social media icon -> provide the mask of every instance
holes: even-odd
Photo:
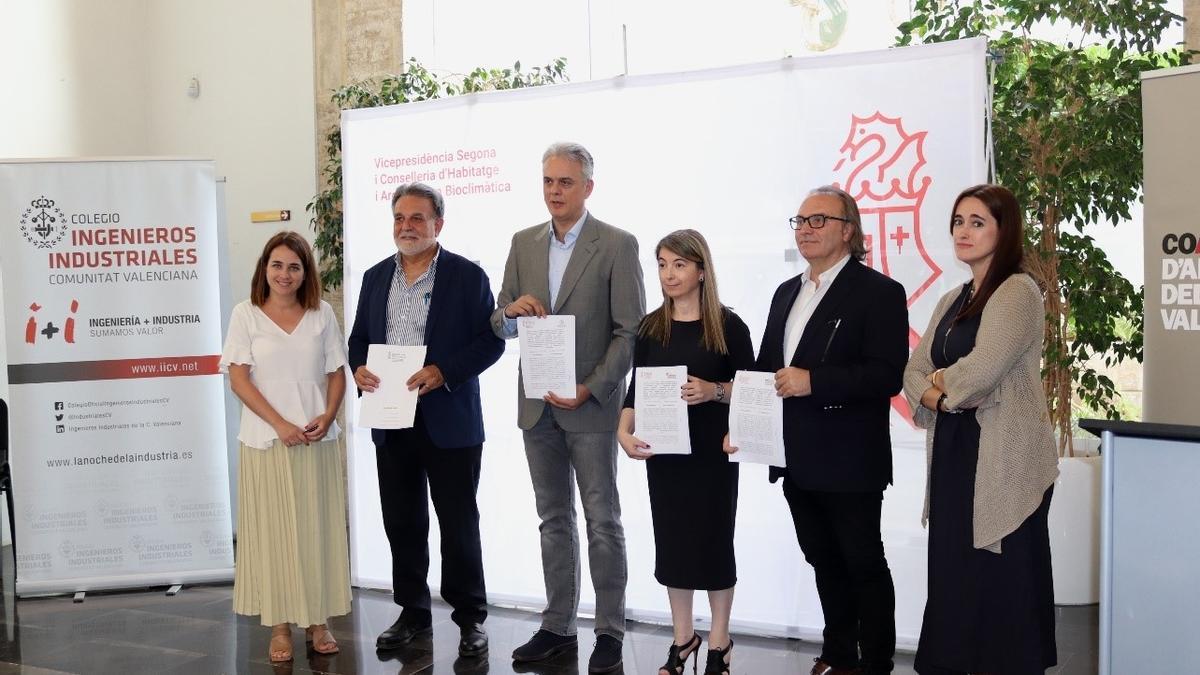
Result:
[[[55,416],[55,420],[58,421],[62,421],[64,416],[63,414],[56,414]]]
[[[56,433],[64,433],[65,431],[65,426],[60,424],[56,426]]]
[[[62,401],[59,401],[54,403],[54,410],[59,411],[64,409],[64,405]]]

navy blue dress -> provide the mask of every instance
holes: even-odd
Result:
[[[973,547],[973,500],[980,431],[974,408],[958,414],[938,414],[935,431],[930,472],[930,500],[928,554],[928,597],[914,667],[921,675],[941,675],[945,673],[989,673],[1006,674],[1041,673],[1056,663],[1053,587],[1047,517],[1052,488],[1047,491],[1039,508],[1016,530],[1002,539],[1000,555]],[[973,350],[981,318],[978,314],[954,324],[953,318],[970,297],[967,285],[939,323],[930,349],[934,367],[946,368]]]

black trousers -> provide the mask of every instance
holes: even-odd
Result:
[[[892,672],[895,647],[895,591],[883,548],[880,528],[882,492],[825,492],[798,489],[785,477],[784,494],[791,511],[798,541],[805,558],[814,569],[816,584],[825,619],[824,640],[821,659],[833,667],[848,669],[860,667],[865,674]]]
[[[418,411],[414,428],[386,431],[384,444],[375,446],[383,521],[392,554],[394,601],[404,608],[403,617],[418,621],[430,619],[431,598],[427,578],[429,563],[429,502],[431,497],[440,524],[442,567],[440,595],[453,609],[451,617],[459,626],[483,622],[486,617],[486,596],[479,529],[479,514],[476,498],[481,466],[481,445],[458,448],[438,448],[431,442]]]

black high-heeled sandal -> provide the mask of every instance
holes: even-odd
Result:
[[[672,644],[668,652],[667,662],[658,671],[667,671],[673,675],[682,675],[686,666],[688,659],[693,657],[693,674],[698,671],[698,654],[702,639],[695,632],[692,637],[683,645]]]
[[[731,637],[729,643],[725,649],[717,649],[709,648],[707,656],[706,668],[704,672],[705,675],[718,675],[730,673],[730,663],[725,660],[733,647],[734,642]]]

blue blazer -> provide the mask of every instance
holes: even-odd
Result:
[[[443,248],[439,256],[424,337],[426,348],[425,365],[436,364],[445,378],[445,385],[420,397],[417,409],[432,442],[439,448],[453,448],[480,445],[485,440],[478,375],[498,360],[505,348],[504,342],[493,333],[489,320],[495,305],[488,277],[479,266]],[[352,372],[365,364],[369,345],[386,343],[387,304],[396,263],[394,254],[365,271],[354,322],[349,339],[349,363]],[[384,430],[372,429],[372,439],[378,446],[384,443]]]

